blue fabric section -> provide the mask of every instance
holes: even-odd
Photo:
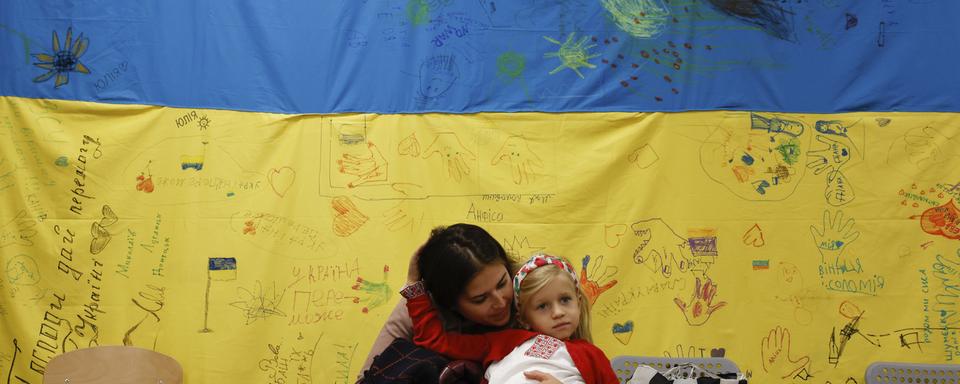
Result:
[[[108,0],[55,0],[39,2],[4,0],[0,6],[0,95],[27,97],[295,113],[370,112],[388,113],[514,111],[675,111],[723,109],[797,112],[894,111],[960,111],[960,76],[955,66],[960,58],[960,30],[955,21],[960,5],[957,1],[907,0],[412,0],[234,1],[200,0],[130,1]],[[76,42],[81,33],[87,48],[81,52]],[[65,46],[68,30],[73,44]],[[54,33],[62,46],[54,48]]]

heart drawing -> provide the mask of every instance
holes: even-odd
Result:
[[[612,332],[616,339],[624,345],[628,344],[633,333],[634,328],[634,324],[632,320],[628,320],[623,324],[618,323],[614,323],[612,328]]]
[[[267,176],[268,181],[275,193],[280,197],[284,197],[287,192],[294,182],[296,177],[296,173],[291,167],[282,167],[278,169],[275,168],[270,170]]]

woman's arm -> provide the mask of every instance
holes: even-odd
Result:
[[[413,340],[413,328],[411,320],[408,314],[405,299],[401,299],[386,320],[372,346],[360,371],[360,377],[368,369],[372,363],[374,358],[380,354],[396,339],[401,339]]]
[[[482,362],[490,349],[490,339],[485,335],[471,335],[445,331],[438,312],[424,291],[422,283],[417,282],[404,288],[402,294],[407,300],[407,307],[409,315],[413,323],[414,339],[415,344],[434,351],[456,360],[470,360]]]

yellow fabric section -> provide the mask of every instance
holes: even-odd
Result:
[[[859,380],[871,361],[956,363],[958,358],[960,267],[957,200],[960,195],[960,117],[954,114],[911,113],[787,114],[761,112],[421,115],[289,115],[38,100],[0,97],[0,365],[13,381],[39,382],[46,362],[59,353],[95,345],[129,344],[156,350],[179,360],[190,383],[352,382],[404,281],[408,258],[434,226],[466,221],[484,226],[518,259],[539,250],[568,257],[584,276],[593,303],[592,333],[607,355],[708,356],[721,350],[757,383]]]

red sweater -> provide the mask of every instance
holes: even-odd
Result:
[[[482,334],[463,334],[444,331],[437,312],[425,294],[407,300],[407,308],[413,323],[414,333],[414,341],[417,345],[430,349],[453,359],[481,361],[485,370],[492,363],[503,359],[517,347],[531,338],[536,337],[540,333],[519,329],[510,329]],[[564,340],[566,347],[586,384],[619,384],[610,362],[601,350],[586,340]]]

